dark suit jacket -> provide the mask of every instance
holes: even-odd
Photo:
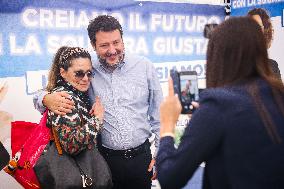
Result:
[[[184,186],[192,176],[194,172],[202,162],[206,162],[203,181],[203,188],[212,189],[284,189],[284,118],[272,96],[271,88],[264,81],[259,79],[257,81],[262,101],[266,108],[282,140],[282,144],[277,144],[273,143],[256,109],[252,98],[242,85],[231,87],[210,89],[206,89],[201,93],[200,106],[193,115],[185,131],[177,150],[174,146],[174,142],[173,138],[168,136],[161,138],[157,159],[157,167],[158,179],[162,188],[180,188]]]
[[[2,143],[0,141],[0,170],[2,170],[8,163],[10,159],[9,155],[7,151],[4,147]]]
[[[272,70],[276,75],[277,77],[281,79],[281,75],[280,71],[278,67],[278,63],[274,60],[273,59],[269,59],[269,63],[271,66]]]

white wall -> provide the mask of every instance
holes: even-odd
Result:
[[[282,81],[284,81],[284,58],[283,54],[284,34],[284,27],[281,27],[281,16],[276,16],[278,17],[272,17],[272,24],[274,27],[274,40],[273,38],[272,44],[269,50],[269,57],[274,60],[277,61],[281,74],[282,78]],[[279,26],[277,27],[274,26]]]

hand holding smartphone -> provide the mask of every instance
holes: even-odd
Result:
[[[195,109],[195,107],[191,104],[194,100],[196,103],[199,99],[198,80],[196,71],[183,71],[179,72],[175,70],[170,70],[170,74],[173,80],[174,88],[175,93],[178,94],[182,107],[182,114],[192,114]]]

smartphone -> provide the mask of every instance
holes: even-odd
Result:
[[[194,101],[198,101],[199,99],[198,79],[196,71],[183,71],[179,72],[175,70],[171,70],[170,74],[173,80],[174,88],[174,92],[179,95],[178,96],[180,100],[182,107],[182,114],[192,114],[195,109],[190,102]]]

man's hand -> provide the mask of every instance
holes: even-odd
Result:
[[[154,158],[153,158],[150,163],[148,168],[148,172],[150,172],[153,168],[155,164],[155,162],[156,162]],[[152,175],[151,180],[155,180],[157,176],[157,173],[154,169],[153,171],[153,177]]]
[[[43,99],[43,104],[51,111],[59,115],[64,115],[67,113],[71,113],[73,108],[74,108],[74,102],[71,100],[70,99],[69,95],[67,92],[61,91],[63,92],[55,92],[50,94],[46,94]]]
[[[92,108],[89,113],[93,116],[95,116],[99,118],[101,122],[103,122],[104,114],[105,111],[100,99],[97,95],[96,97],[95,102],[92,107]]]

